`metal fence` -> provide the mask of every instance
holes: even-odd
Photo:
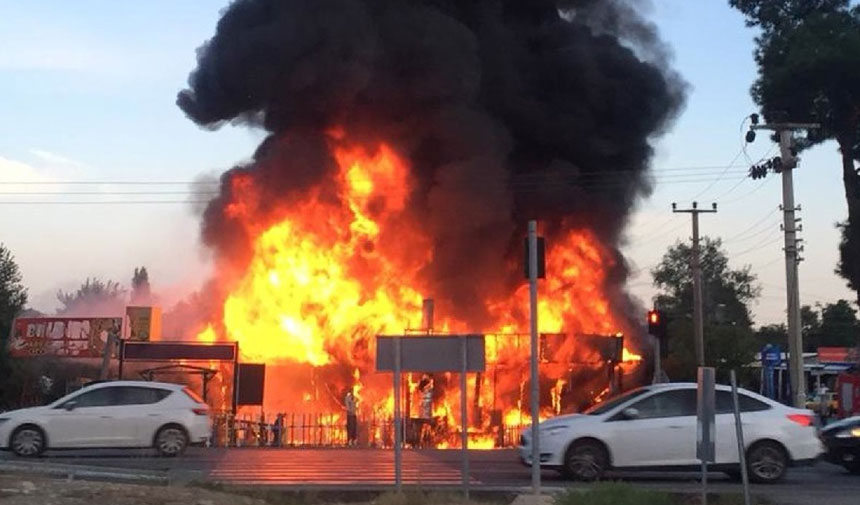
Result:
[[[213,416],[213,433],[211,439],[212,445],[223,447],[335,447],[347,445],[346,420],[344,416],[332,414],[287,413],[261,416],[242,415],[236,416],[228,412],[216,412]],[[404,445],[411,447],[434,447],[444,439],[458,440],[456,432],[448,429],[443,420],[431,422],[420,419],[404,419]],[[391,448],[394,442],[394,425],[392,416],[372,416],[358,417],[358,445],[365,447]],[[494,436],[495,447],[512,447],[517,445],[522,427],[517,425],[495,426],[490,434]]]

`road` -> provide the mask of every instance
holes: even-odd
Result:
[[[180,479],[203,480],[228,484],[280,487],[293,489],[313,488],[371,489],[392,486],[394,473],[393,453],[387,450],[357,449],[192,448],[179,458],[157,458],[150,450],[130,451],[102,450],[97,451],[51,452],[32,462],[38,465],[72,465],[76,467],[99,467],[128,471],[161,472]],[[813,467],[791,469],[783,483],[769,486],[753,486],[753,494],[771,498],[779,504],[821,503],[829,505],[856,504],[860,495],[860,477],[850,475],[841,468],[827,463],[820,463]],[[476,488],[493,489],[521,489],[530,486],[530,471],[519,464],[514,450],[495,450],[491,451],[470,451],[470,484]],[[458,486],[461,482],[459,450],[414,450],[404,452],[403,477],[406,484],[429,486]],[[607,478],[625,480],[645,487],[695,493],[701,488],[695,473],[649,473],[613,472]],[[709,476],[714,492],[740,492],[740,485],[718,473]],[[576,485],[562,479],[554,472],[543,472],[544,485],[550,489]],[[0,463],[20,461],[7,453],[1,453]]]

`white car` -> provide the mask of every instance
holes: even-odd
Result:
[[[20,456],[37,456],[47,449],[124,448],[155,447],[163,456],[175,456],[182,453],[189,444],[205,443],[212,433],[208,406],[191,390],[183,385],[155,382],[129,381],[112,381],[89,385],[46,406],[9,411],[0,414],[0,449],[10,450]]]
[[[559,470],[567,477],[582,480],[597,480],[609,469],[642,469],[683,470],[701,468],[696,455],[697,426],[696,407],[696,383],[670,383],[642,387],[595,406],[583,413],[556,417],[539,423],[540,466]],[[739,400],[748,472],[752,481],[766,483],[780,481],[789,465],[811,464],[823,454],[824,448],[818,436],[816,419],[812,411],[788,407],[752,392],[739,389]],[[716,461],[709,467],[735,476],[739,475],[739,459],[731,389],[719,384],[716,388]],[[531,464],[531,428],[523,431],[520,440],[520,458],[527,465]]]

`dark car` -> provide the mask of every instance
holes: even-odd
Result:
[[[854,474],[860,475],[860,415],[842,420],[826,426],[821,433],[827,449],[826,459],[833,463],[841,465]]]

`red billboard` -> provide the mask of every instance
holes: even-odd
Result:
[[[109,334],[121,335],[123,317],[39,317],[37,318],[19,318],[15,320],[9,344],[10,355],[17,357],[48,356],[93,358],[101,357]]]

